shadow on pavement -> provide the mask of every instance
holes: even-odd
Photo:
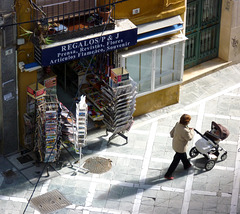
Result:
[[[194,173],[194,176],[200,174],[208,172],[204,169],[204,168],[206,160],[205,158],[198,158],[200,159],[196,159],[192,160],[193,166],[193,167],[188,170],[183,170],[182,168],[182,164],[180,164],[177,168],[174,173],[174,179],[172,180],[168,180],[163,177],[165,173],[161,173],[167,171],[167,169],[168,168],[159,170],[159,176],[157,176],[149,177],[143,180],[129,180],[125,182],[131,184],[131,186],[117,185],[113,185],[108,193],[100,195],[98,199],[104,198],[113,199],[118,199],[136,195],[138,189],[143,189],[143,191],[145,191],[155,186],[159,186],[161,190],[166,183],[166,187],[169,187],[169,182],[175,183],[180,181],[179,180],[179,179],[186,176],[190,173]],[[169,188],[174,188],[171,183]]]

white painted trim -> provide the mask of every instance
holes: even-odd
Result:
[[[137,26],[138,28],[138,35],[153,31],[167,27],[169,27],[178,24],[183,24],[183,20],[182,20],[180,15],[176,16],[162,20],[158,21],[151,22],[146,24],[142,24]]]
[[[152,51],[152,50],[160,48],[174,44],[187,40],[187,36],[186,38],[183,34],[179,34],[177,35],[176,35],[164,40],[160,40],[160,41],[154,44],[143,45],[139,47],[134,48],[127,51],[120,52],[118,53],[120,57],[124,58],[135,55],[143,53],[148,51]]]

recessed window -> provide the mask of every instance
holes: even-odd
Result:
[[[141,48],[139,47],[135,49],[119,54],[120,58],[120,66],[125,67],[128,71],[132,79],[137,83],[138,89],[138,94],[143,95],[149,93],[178,84],[182,81],[183,67],[183,54],[185,37],[183,35],[181,38],[165,40],[164,42],[159,42],[158,44],[145,46]]]

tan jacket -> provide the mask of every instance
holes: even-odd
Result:
[[[181,124],[177,122],[176,124],[170,132],[170,136],[173,138],[172,143],[172,147],[175,152],[182,153],[186,152],[187,146],[188,141],[192,140],[192,139],[194,135],[194,130],[189,128],[190,127]]]

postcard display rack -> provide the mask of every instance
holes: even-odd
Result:
[[[80,102],[76,103],[76,124],[75,141],[75,147],[76,151],[80,148],[84,146],[86,142],[87,130],[87,126],[88,110],[88,106],[86,103],[86,98],[85,96],[81,96]]]
[[[81,172],[86,173],[89,171],[81,167],[81,161],[82,151],[82,147],[85,146],[86,142],[87,132],[88,112],[88,106],[86,103],[86,96],[82,95],[79,102],[77,103],[76,104],[76,123],[75,142],[75,150],[78,154],[79,152],[79,163],[78,167],[76,171],[80,171]]]
[[[106,126],[106,132],[113,132],[108,141],[109,145],[110,141],[118,135],[122,137],[126,140],[126,143],[128,143],[128,137],[124,135],[124,132],[129,130],[133,122],[133,113],[135,110],[136,101],[136,97],[137,91],[136,93],[137,86],[135,82],[128,76],[124,79],[118,80],[113,76],[109,78],[109,84],[105,84],[105,85],[101,87],[102,95],[108,104],[103,111],[104,117],[103,121]]]

